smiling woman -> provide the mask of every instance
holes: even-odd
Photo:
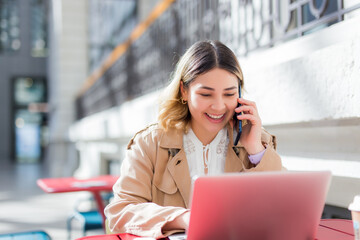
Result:
[[[270,171],[282,170],[281,159],[275,150],[276,144],[274,137],[262,129],[260,117],[255,103],[243,98],[239,98],[239,85],[243,86],[243,75],[239,64],[233,52],[221,42],[215,41],[201,41],[196,43],[188,49],[180,60],[172,76],[171,82],[162,95],[160,105],[159,122],[150,126],[139,132],[134,136],[128,145],[125,159],[122,164],[120,178],[114,186],[114,200],[104,209],[111,231],[119,233],[129,233],[137,235],[158,238],[186,230],[189,224],[189,201],[192,179],[204,175],[217,175],[225,172]],[[239,144],[234,145],[234,134],[240,121],[244,122]]]

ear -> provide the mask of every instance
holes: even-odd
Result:
[[[183,100],[187,101],[187,90],[185,89],[183,81],[180,81],[180,87],[181,95],[183,99]]]

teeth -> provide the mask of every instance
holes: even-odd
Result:
[[[225,114],[219,115],[215,115],[209,114],[207,113],[208,116],[214,119],[219,119],[223,117],[224,115]]]

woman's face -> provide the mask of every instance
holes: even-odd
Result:
[[[187,100],[190,113],[191,113],[191,128],[202,143],[207,144],[213,140],[217,134],[228,122],[234,116],[234,110],[237,106],[238,90],[238,81],[235,75],[225,70],[218,68],[214,68],[208,72],[199,76],[191,83],[187,89],[181,88],[182,96],[184,100]]]

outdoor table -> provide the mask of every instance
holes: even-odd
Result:
[[[317,232],[315,240],[354,240],[353,224],[351,220],[335,219],[321,219]],[[82,237],[75,240],[130,240],[138,238],[136,235],[126,234],[122,234],[115,234],[101,235]],[[169,238],[164,238],[166,240]]]
[[[317,233],[317,239],[320,240],[339,240],[337,239],[346,240],[354,240],[354,236],[353,223],[351,220],[337,219],[322,219],[320,222]]]
[[[106,218],[104,214],[104,206],[102,198],[100,193],[103,191],[112,191],[112,188],[119,176],[106,175],[102,175],[97,177],[85,179],[81,179],[73,177],[57,178],[50,178],[38,179],[37,183],[40,188],[47,193],[63,193],[70,192],[87,191],[92,193],[96,203],[98,210],[102,216],[104,231],[105,229],[105,220]]]

